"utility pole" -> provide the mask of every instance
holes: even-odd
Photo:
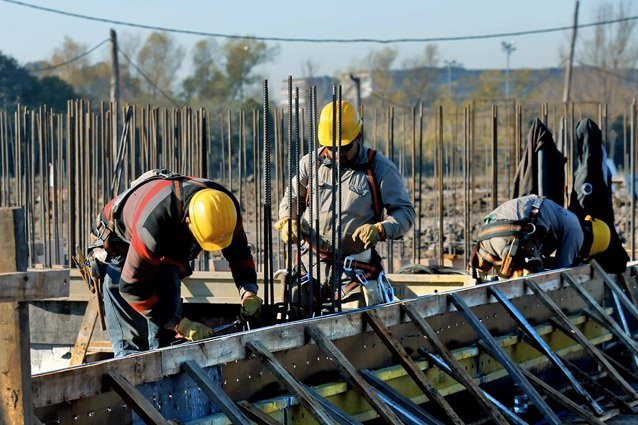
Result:
[[[356,94],[356,104],[357,110],[360,110],[361,106],[361,81],[360,77],[356,77],[354,74],[350,74],[350,78],[353,82],[355,86]]]
[[[502,48],[504,52],[505,50],[506,56],[506,77],[505,98],[509,100],[510,94],[510,59],[511,55],[516,49],[514,42],[502,41]]]
[[[112,28],[110,31],[111,51],[112,69],[110,89],[110,98],[111,102],[116,103],[119,101],[120,95],[120,84],[119,71],[117,39],[116,33]]]
[[[447,78],[448,92],[450,99],[453,99],[452,84],[452,68],[453,68],[460,65],[456,60],[444,60],[444,64],[447,68]]]
[[[564,83],[563,98],[563,102],[565,103],[569,102],[571,91],[572,68],[575,46],[577,31],[578,22],[579,0],[576,0],[573,21],[573,26],[571,38],[570,47],[569,57],[566,65]]]

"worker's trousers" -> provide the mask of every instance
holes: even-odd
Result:
[[[109,339],[112,345],[115,357],[120,357],[169,345],[175,338],[175,332],[163,328],[148,320],[133,308],[122,296],[119,291],[119,286],[121,271],[121,265],[117,260],[104,264],[103,294],[105,321]],[[171,295],[179,301],[179,279],[174,289],[175,293]]]

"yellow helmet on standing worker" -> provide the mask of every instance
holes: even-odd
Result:
[[[361,132],[363,124],[355,107],[350,103],[346,101],[341,101],[341,117],[342,121],[341,130],[341,146],[346,146],[353,142]],[[339,145],[339,110],[333,111],[333,105],[339,105],[335,102],[329,102],[321,111],[318,127],[318,137],[320,145],[331,147],[333,144],[333,113],[337,121],[334,127],[337,133],[334,136],[334,141],[335,145]]]
[[[589,254],[589,257],[593,256],[604,251],[609,247],[611,233],[609,228],[607,224],[602,220],[594,218],[589,215],[588,214],[585,218],[586,221],[590,221],[592,229],[593,237],[591,246]]]
[[[235,204],[229,195],[221,191],[208,188],[199,191],[194,194],[191,199],[188,206],[188,214],[190,222],[190,229],[199,245],[206,251],[218,251],[227,247],[231,244],[235,227],[237,223],[237,212]]]

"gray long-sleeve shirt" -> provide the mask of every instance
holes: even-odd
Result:
[[[583,232],[578,219],[575,214],[557,204],[549,199],[544,199],[536,219],[535,226],[547,229],[543,242],[543,254],[548,255],[555,251],[553,267],[558,268],[569,267],[575,263],[584,240]],[[521,220],[529,218],[531,209],[535,200],[539,199],[537,195],[529,195],[506,201],[487,216],[492,220]],[[481,243],[481,248],[493,256],[503,259],[512,241],[511,238],[498,237],[486,240]]]
[[[372,170],[379,188],[383,205],[386,215],[381,221],[387,239],[399,239],[409,230],[415,220],[415,211],[396,165],[377,151],[372,163]],[[352,234],[360,225],[376,223],[373,198],[366,172],[342,166],[341,193],[342,250],[345,255],[354,254],[364,251],[363,244],[352,241]],[[287,188],[279,206],[279,218],[296,216],[296,199],[299,198],[300,209],[305,219],[309,221],[309,211],[306,207],[306,196],[313,196],[313,204],[317,198],[314,189],[309,192],[310,170],[310,153],[300,160],[298,176],[294,176],[291,187]],[[332,162],[319,156],[321,163],[318,170],[318,180],[312,184],[318,189],[319,211],[319,233],[325,241],[331,242],[333,226],[331,218],[333,198],[332,193]],[[358,164],[367,164],[369,148],[361,145],[354,162]],[[291,214],[288,207],[288,192],[292,190]],[[313,222],[316,217],[316,208],[314,214]],[[310,223],[312,228],[316,223]]]

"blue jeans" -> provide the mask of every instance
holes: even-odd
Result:
[[[175,338],[175,333],[148,320],[133,308],[122,296],[119,291],[119,285],[122,268],[121,262],[117,260],[104,264],[103,294],[105,321],[109,339],[112,345],[115,357],[120,357],[169,345]],[[171,308],[176,308],[179,315],[181,311],[180,286],[181,282],[175,273],[169,271],[163,274],[166,278],[158,283],[158,298],[166,303],[171,304]]]

